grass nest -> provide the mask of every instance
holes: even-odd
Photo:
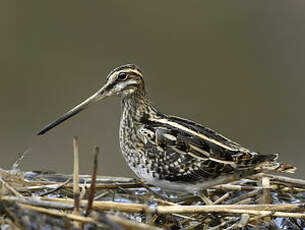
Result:
[[[57,173],[36,171],[24,172],[18,168],[23,156],[18,159],[10,170],[0,169],[0,221],[1,229],[107,229],[223,229],[305,229],[305,180],[296,179],[285,176],[267,174],[263,172],[207,188],[199,197],[190,194],[172,193],[164,191],[157,187],[150,186],[143,181],[131,178],[117,177],[97,176],[97,160],[99,149],[96,148],[92,175],[78,175],[78,152],[77,139],[74,139],[74,172],[70,176]]]

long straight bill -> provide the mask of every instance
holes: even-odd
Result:
[[[86,100],[69,111],[64,114],[56,120],[49,124],[45,127],[39,132],[38,131],[38,135],[42,135],[51,129],[55,127],[66,120],[77,114],[88,107],[91,104],[105,97],[102,93],[101,95],[101,91],[99,91]]]

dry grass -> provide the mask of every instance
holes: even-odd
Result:
[[[288,177],[267,174],[261,173],[224,184],[216,185],[207,189],[200,197],[191,195],[167,193],[157,188],[149,186],[142,181],[129,178],[109,177],[97,176],[97,163],[98,149],[96,149],[92,176],[78,175],[78,153],[77,138],[73,140],[74,151],[74,175],[65,175],[53,173],[33,172],[22,172],[18,170],[21,157],[14,165],[12,170],[0,170],[0,222],[2,229],[123,229],[254,229],[275,228],[300,229],[305,228],[305,181]]]

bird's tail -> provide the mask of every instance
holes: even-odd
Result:
[[[276,154],[271,154],[267,155],[261,155],[264,159],[256,168],[256,169],[273,170],[280,172],[284,172],[293,173],[296,171],[296,167],[293,166],[288,164],[284,164],[277,162],[278,156],[280,155]]]

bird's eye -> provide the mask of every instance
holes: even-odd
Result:
[[[127,77],[127,73],[125,72],[120,72],[118,76],[118,79],[123,80],[125,80]]]

